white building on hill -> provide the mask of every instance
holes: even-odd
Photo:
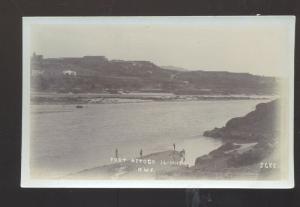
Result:
[[[77,75],[77,72],[70,70],[67,70],[63,71],[63,73],[64,75],[75,76]]]

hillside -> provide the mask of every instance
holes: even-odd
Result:
[[[44,58],[40,55],[34,55],[31,60],[31,77],[33,89],[37,91],[66,92],[99,92],[116,90],[129,91],[154,92],[169,92],[177,94],[274,94],[276,87],[276,79],[271,77],[265,77],[242,73],[217,72],[199,71],[181,71],[170,69],[164,69],[148,61],[137,61],[109,60],[103,56],[87,56],[76,58]]]

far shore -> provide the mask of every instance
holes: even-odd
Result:
[[[124,94],[90,93],[83,93],[79,94],[67,93],[33,93],[31,97],[31,103],[39,105],[46,104],[102,104],[134,103],[155,102],[173,102],[196,101],[209,101],[216,100],[214,101],[233,100],[268,100],[274,98],[274,96],[260,95],[246,95],[242,94],[238,95],[175,95],[171,93],[128,93]]]

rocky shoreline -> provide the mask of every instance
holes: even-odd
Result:
[[[258,104],[255,110],[242,117],[234,118],[228,121],[224,127],[220,128],[214,128],[213,130],[205,131],[204,136],[212,137],[217,139],[221,139],[224,143],[221,147],[211,152],[207,155],[197,158],[195,162],[195,168],[202,171],[220,171],[237,170],[241,168],[254,165],[255,168],[266,171],[267,170],[262,168],[261,163],[270,162],[275,163],[277,160],[276,156],[273,156],[276,149],[276,144],[278,144],[278,139],[279,129],[277,126],[277,121],[279,118],[279,100],[275,100],[270,102]],[[272,170],[276,173],[277,169]]]

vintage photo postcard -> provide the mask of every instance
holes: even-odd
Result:
[[[271,188],[294,188],[293,146],[294,70],[294,50],[295,16],[220,16],[216,17],[23,17],[23,81],[22,162],[21,187],[64,188]]]

